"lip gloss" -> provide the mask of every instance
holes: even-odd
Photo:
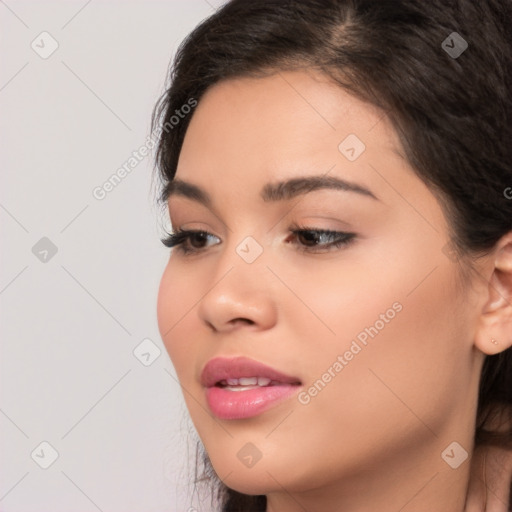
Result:
[[[223,387],[214,386],[206,389],[206,397],[209,406],[214,415],[221,419],[242,419],[256,416],[276,405],[287,398],[296,393],[300,386],[289,384],[278,384],[280,385],[258,386],[242,389],[236,391]]]

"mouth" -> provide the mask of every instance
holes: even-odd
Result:
[[[281,385],[300,385],[301,381],[296,377],[287,375],[271,367],[257,361],[244,357],[226,358],[218,357],[208,361],[201,374],[201,383],[204,387],[209,388],[214,386],[227,388],[232,388],[235,390],[243,389],[247,387],[263,387]]]
[[[240,378],[233,378],[225,379],[216,383],[215,386],[228,390],[233,391],[242,391],[250,389],[256,389],[264,387],[283,385],[284,383],[280,381],[272,380],[266,377],[244,377]]]
[[[216,358],[209,361],[205,366],[201,375],[201,383],[206,390],[206,398],[210,409],[214,415],[221,419],[241,419],[253,417],[260,414],[295,394],[302,385],[300,379],[285,374],[261,363],[244,357],[234,358]]]

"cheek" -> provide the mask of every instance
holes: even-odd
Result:
[[[194,290],[198,291],[185,272],[177,271],[176,266],[169,263],[166,268],[161,278],[157,301],[157,319],[160,335],[178,375],[186,365],[184,359],[190,360],[193,354],[189,351],[187,359],[187,349],[191,347],[190,338],[187,334],[187,323],[194,313],[193,306],[197,300],[194,296]]]
[[[352,425],[364,425],[372,432],[374,423],[388,424],[390,434],[401,425],[409,425],[420,417],[433,431],[438,431],[471,381],[471,349],[469,327],[464,311],[456,306],[458,293],[454,275],[445,264],[415,288],[421,278],[398,280],[393,284],[365,289],[365,277],[360,280],[360,288],[349,288],[353,293],[338,300],[325,314],[337,335],[321,337],[315,353],[311,353],[308,359],[311,370],[309,384],[329,380],[327,370],[333,366],[339,356],[343,356],[343,366],[324,388],[322,382],[317,386],[320,390],[311,402],[312,409],[316,409],[319,417],[331,416],[332,424],[336,425],[335,416],[350,410],[350,420],[343,426],[350,431]]]
[[[314,386],[310,404],[310,418],[330,418],[325,424],[340,427],[340,421],[334,418],[350,410],[350,421],[343,425],[348,431],[355,425],[365,425],[370,431],[376,423],[389,419],[390,423],[409,424],[414,414],[423,415],[435,426],[439,427],[460,395],[470,383],[471,354],[470,327],[466,313],[461,309],[454,269],[441,258],[438,262],[431,253],[424,264],[407,265],[399,260],[394,264],[366,266],[371,271],[332,274],[303,276],[302,287],[298,279],[294,284],[297,294],[306,298],[310,311],[295,303],[290,303],[287,312],[295,318],[296,368],[304,368],[304,360],[308,361],[306,386]],[[414,413],[403,404],[411,404],[415,409]],[[338,355],[345,359],[340,367],[339,362]],[[316,337],[312,325],[316,327]]]
[[[350,472],[356,467],[374,468],[391,453],[406,459],[411,450],[424,450],[439,435],[440,452],[447,443],[444,437],[449,419],[461,412],[461,398],[471,386],[471,344],[467,342],[469,329],[463,311],[453,309],[457,292],[450,273],[438,268],[431,278],[411,293],[382,287],[372,300],[361,303],[346,301],[344,311],[340,312],[336,326],[339,336],[320,336],[315,350],[307,354],[309,373],[308,384],[314,396],[305,397],[308,404],[296,406],[294,416],[273,433],[273,440],[286,445],[288,436],[301,434],[303,451],[300,457],[318,465],[316,473],[323,476],[343,468]],[[378,325],[376,321],[397,298],[403,308],[387,323]],[[343,369],[331,377],[328,372],[337,360],[338,355],[344,356],[348,350],[352,360],[345,358]],[[343,453],[343,461],[335,458],[328,463],[315,454],[327,453]],[[283,466],[301,464],[298,458],[283,460]],[[359,332],[367,334],[366,345],[355,338]],[[354,338],[359,347],[349,351]]]

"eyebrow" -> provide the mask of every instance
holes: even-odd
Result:
[[[275,183],[268,183],[261,189],[260,196],[264,202],[271,202],[289,200],[297,196],[306,194],[313,191],[321,189],[331,189],[352,192],[371,198],[375,200],[379,200],[371,191],[362,185],[339,178],[330,176],[308,176],[292,178]],[[172,196],[181,196],[198,202],[208,207],[212,207],[212,199],[209,193],[202,188],[192,183],[176,178],[167,184],[162,195],[165,200]]]

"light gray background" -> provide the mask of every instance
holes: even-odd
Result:
[[[159,241],[166,218],[156,204],[158,182],[153,179],[152,157],[145,158],[101,201],[91,193],[121,167],[148,138],[152,108],[163,89],[168,64],[182,39],[201,21],[222,4],[221,0],[114,1],[106,0],[45,2],[0,0],[0,125],[1,155],[0,217],[2,232],[0,276],[1,331],[0,472],[0,512],[135,512],[209,510],[208,505],[195,503],[189,483],[194,464],[187,465],[187,445],[192,459],[195,454],[194,434],[170,360],[160,339],[156,319],[156,302],[159,280],[170,252]],[[50,42],[39,35],[46,30],[58,43],[58,49],[45,60],[31,48],[31,42],[48,51]],[[35,255],[32,248],[45,236],[58,248],[55,256]],[[145,356],[147,367],[134,354],[135,348],[147,338],[151,354]],[[52,455],[44,440],[58,452],[58,457],[46,470],[41,467]]]

